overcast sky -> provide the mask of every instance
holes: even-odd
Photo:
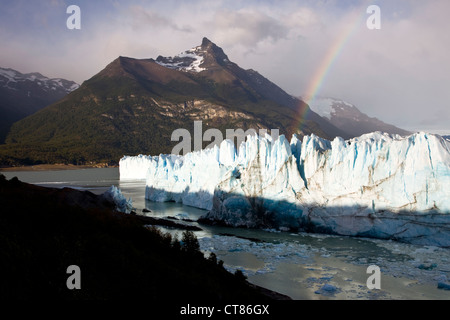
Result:
[[[171,56],[198,45],[205,36],[222,48],[231,60],[246,69],[255,69],[289,93],[298,96],[304,94],[328,53],[350,27],[354,26],[353,32],[345,40],[339,54],[331,65],[318,95],[343,99],[354,104],[363,112],[406,129],[431,131],[450,134],[450,0],[306,0],[289,1],[275,0],[158,1],[124,1],[2,0],[0,4],[0,66],[12,68],[24,73],[37,71],[49,77],[61,77],[81,83],[99,72],[110,62],[119,56],[139,58],[155,58],[159,55]],[[66,27],[67,7],[73,3],[81,8],[81,30],[70,30]],[[381,10],[381,30],[369,30],[366,25],[368,5],[377,4]]]

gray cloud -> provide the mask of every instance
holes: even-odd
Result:
[[[218,38],[223,39],[224,45],[232,46],[235,45],[241,45],[245,47],[254,47],[264,40],[268,40],[277,41],[287,36],[289,29],[280,21],[257,10],[248,10],[232,11],[228,10],[221,10],[213,15],[212,19],[205,24],[213,28],[214,33]]]
[[[129,22],[131,26],[135,29],[141,29],[146,27],[161,28],[167,28],[172,29],[177,31],[188,32],[193,32],[193,27],[185,25],[180,27],[170,19],[152,10],[147,9],[141,6],[134,5],[129,8]]]

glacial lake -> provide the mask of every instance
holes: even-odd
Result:
[[[202,250],[206,256],[213,251],[231,273],[240,268],[247,277],[249,282],[287,295],[296,300],[303,299],[332,299],[336,300],[359,299],[450,299],[450,291],[438,288],[439,283],[450,283],[450,249],[427,246],[412,245],[391,241],[316,234],[277,232],[273,230],[254,230],[198,225],[204,230],[196,232]],[[145,199],[145,181],[120,181],[118,168],[103,168],[49,171],[33,171],[1,172],[9,179],[16,176],[22,181],[48,187],[69,187],[101,194],[113,185],[118,186],[127,198],[131,197],[137,213],[142,215],[144,207],[152,211],[145,215],[161,217],[169,216],[196,220],[207,211],[175,203],[155,203]],[[377,265],[380,270],[380,289],[368,289],[367,282],[372,273],[367,273],[369,265]],[[162,229],[167,232],[181,234],[182,231]]]

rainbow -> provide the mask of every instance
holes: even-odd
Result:
[[[357,29],[361,27],[362,21],[366,19],[366,9],[360,9],[365,14],[354,14],[347,24],[342,29],[338,36],[328,50],[318,67],[314,73],[303,97],[304,102],[309,105],[314,100],[321,89],[332,67],[342,52],[345,46],[349,41]],[[295,128],[300,132],[306,120],[306,118],[309,110],[303,102],[299,107],[299,114],[295,122]]]

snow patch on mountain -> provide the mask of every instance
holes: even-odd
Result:
[[[5,78],[9,81],[16,82],[15,78],[16,74],[15,70],[9,69],[0,68],[0,76],[6,77]]]
[[[342,109],[346,107],[353,107],[355,106],[344,101],[331,98],[327,98],[315,97],[314,99],[308,102],[312,110],[317,113],[321,116],[331,120],[333,114],[334,114],[339,110],[337,109]]]
[[[173,57],[165,57],[159,56],[156,61],[159,65],[172,69],[180,71],[189,72],[194,72],[198,73],[207,69],[200,67],[204,60],[203,56],[202,56],[204,52],[200,46],[196,47],[181,53]]]
[[[363,134],[379,131],[386,132],[392,134],[399,134],[403,136],[410,135],[412,132],[405,130],[384,122],[374,117],[371,117],[361,111],[355,106],[350,103],[338,99],[322,97],[313,97],[315,98],[308,102],[310,108],[332,124],[347,134],[347,138],[360,136]]]

